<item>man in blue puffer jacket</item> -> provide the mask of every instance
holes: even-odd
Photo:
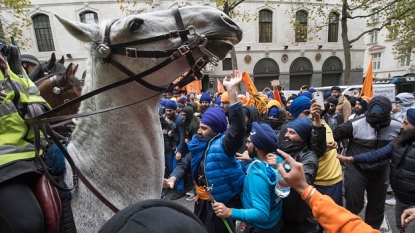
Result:
[[[213,207],[218,217],[225,218],[230,218],[242,221],[248,224],[244,232],[269,233],[276,233],[281,232],[283,226],[282,215],[282,203],[275,192],[275,186],[277,182],[278,171],[267,163],[267,157],[268,153],[276,152],[277,146],[277,136],[273,129],[268,124],[259,124],[255,121],[252,125],[252,129],[246,143],[248,150],[249,157],[254,160],[249,166],[246,177],[244,181],[244,188],[241,196],[243,205],[243,209],[233,208],[228,208],[222,203],[216,202]]]
[[[240,164],[235,158],[235,154],[242,144],[246,128],[245,123],[245,119],[242,108],[242,104],[238,101],[236,92],[238,84],[242,81],[242,75],[237,70],[230,74],[231,78],[225,78],[223,84],[227,89],[229,93],[229,121],[233,123],[225,134],[227,127],[227,122],[224,110],[222,108],[214,107],[208,109],[203,115],[197,135],[193,136],[192,140],[188,143],[188,147],[191,153],[187,154],[176,167],[168,179],[164,181],[164,188],[168,187],[173,188],[176,182],[182,178],[186,170],[190,167],[195,184],[197,196],[196,195],[194,212],[204,224],[209,233],[215,233],[228,232],[227,223],[234,232],[234,225],[231,219],[225,219],[226,223],[220,218],[216,216],[212,208],[212,203],[216,201],[224,203],[228,206],[233,207],[241,207],[239,196],[241,192],[245,175]]]

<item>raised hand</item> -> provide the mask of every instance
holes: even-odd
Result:
[[[234,90],[242,80],[242,73],[239,72],[241,71],[235,70],[230,74],[230,78],[226,77],[225,77],[223,81],[223,86],[227,89],[228,93],[230,90]]]

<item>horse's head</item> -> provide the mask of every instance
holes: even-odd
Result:
[[[34,82],[38,81],[42,78],[51,74],[57,74],[65,71],[66,67],[64,65],[64,57],[63,55],[59,61],[56,60],[56,56],[55,53],[52,53],[50,58],[47,62],[39,64],[34,68],[32,72],[28,75],[30,79]]]
[[[201,38],[203,34],[207,39],[203,45],[191,51],[195,61],[203,55],[205,48],[220,59],[224,59],[227,54],[242,38],[242,31],[231,19],[222,12],[214,8],[206,7],[187,7],[179,9],[181,17],[176,15],[176,20],[171,10],[159,11],[128,16],[114,22],[103,22],[100,26],[69,21],[58,16],[56,16],[64,26],[73,36],[82,41],[87,42],[92,42],[92,52],[94,65],[96,69],[91,72],[98,72],[96,76],[102,79],[105,74],[106,81],[100,84],[107,84],[125,78],[125,75],[120,76],[119,71],[114,67],[102,65],[101,60],[97,54],[100,43],[109,45],[111,52],[109,58],[126,67],[133,75],[147,70],[163,62],[169,56],[154,55],[146,57],[142,55],[141,51],[176,51],[183,43],[183,37],[191,43]],[[156,72],[146,75],[144,79],[152,85],[165,87],[169,84],[177,77],[190,69],[186,56],[180,56],[179,58],[165,67],[160,68]],[[158,38],[162,35],[177,34],[177,30],[182,22],[184,29],[189,29],[190,34],[171,38]],[[122,48],[114,48],[118,44],[128,42],[132,42]],[[107,34],[109,40],[103,40]],[[137,57],[131,56],[132,53],[137,55]],[[157,37],[157,41],[152,39]]]
[[[78,66],[71,63],[64,72],[48,76],[36,82],[36,84],[40,92],[42,97],[49,103],[52,108],[54,108],[64,103],[77,97],[81,96],[82,92],[82,87],[80,82],[75,76],[76,71],[77,73]],[[74,114],[78,111],[79,103],[74,105],[60,111],[57,115],[65,115]]]

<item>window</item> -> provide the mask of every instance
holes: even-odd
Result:
[[[411,49],[408,49],[405,54],[400,60],[399,66],[401,67],[408,66],[410,65],[411,57]]]
[[[272,12],[268,10],[261,10],[259,13],[259,42],[262,43],[272,42]]]
[[[328,37],[328,42],[338,42],[338,37],[339,19],[339,14],[332,12],[329,16],[329,20]]]
[[[372,21],[376,23],[377,22],[379,21],[379,14],[377,13],[373,14],[371,17]]]
[[[35,32],[36,39],[39,51],[40,52],[49,51],[53,51],[55,50],[54,45],[53,36],[52,36],[50,24],[48,16],[43,14],[38,14],[32,18]]]
[[[381,57],[382,53],[374,53],[372,54],[373,58],[373,67],[371,68],[376,69],[380,69],[381,59]]]
[[[98,23],[98,17],[97,13],[90,11],[87,11],[80,13],[80,19],[82,23]]]
[[[295,42],[306,42],[307,40],[307,19],[308,15],[306,11],[297,11],[296,14],[295,38]]]
[[[373,31],[375,32],[370,33],[370,41],[371,43],[376,42],[377,42],[378,38],[378,31]]]
[[[232,62],[231,58],[225,58],[222,62],[224,72],[226,70],[232,70]]]

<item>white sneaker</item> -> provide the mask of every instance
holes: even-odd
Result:
[[[191,191],[186,193],[187,196],[191,196],[195,194]]]
[[[195,200],[195,196],[192,192],[192,195],[189,195],[186,199],[186,201],[194,201]]]
[[[395,206],[396,204],[396,198],[394,197],[390,199],[385,201],[385,204],[392,206]]]

